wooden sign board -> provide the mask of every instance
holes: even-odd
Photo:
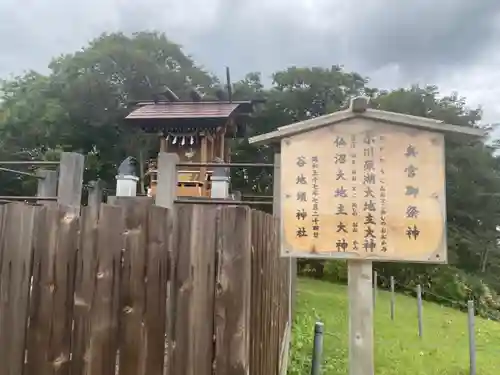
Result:
[[[359,117],[281,139],[282,256],[309,257],[391,261],[447,263],[444,137],[441,133],[406,127]]]

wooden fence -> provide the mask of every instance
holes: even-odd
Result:
[[[116,374],[123,375],[242,375],[251,374],[274,375],[279,373],[284,339],[288,324],[288,260],[279,259],[277,222],[270,215],[243,207],[180,205],[172,211],[152,205],[150,201],[132,198],[99,207],[84,207],[81,216],[62,206],[37,207],[16,203],[0,206],[0,375],[102,375]]]

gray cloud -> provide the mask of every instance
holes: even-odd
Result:
[[[374,2],[385,6],[372,6],[359,12],[348,33],[348,38],[354,47],[352,51],[358,60],[368,59],[367,67],[377,67],[390,63],[397,63],[406,70],[413,71],[432,69],[438,66],[448,66],[468,64],[487,48],[498,34],[495,28],[495,21],[500,13],[500,2],[496,0],[469,1],[465,0],[443,0],[439,1],[423,0],[411,2],[392,0]]]
[[[78,49],[102,32],[119,30],[129,32],[147,29],[163,30],[174,41],[183,44],[186,51],[212,71],[222,75],[225,66],[229,64],[235,77],[240,77],[248,71],[261,71],[267,77],[274,71],[292,65],[322,65],[340,64],[367,75],[373,75],[377,85],[389,86],[418,81],[441,81],[450,70],[466,69],[495,48],[495,40],[500,34],[495,25],[500,13],[500,0],[422,0],[414,1],[392,0],[236,0],[144,0],[91,0],[69,3],[65,0],[25,0],[22,5],[16,0],[1,0],[0,5],[0,77],[31,68],[43,70],[53,56]]]
[[[324,65],[340,63],[369,73],[390,64],[397,64],[403,77],[431,76],[443,67],[455,67],[469,64],[488,48],[498,34],[495,28],[495,21],[500,13],[500,2],[496,0],[443,0],[439,1],[363,0],[316,2],[317,6],[313,19],[306,20],[314,11],[300,7],[289,9],[272,8],[265,13],[257,11],[267,0],[254,0],[252,7],[237,5],[233,0],[226,0],[225,5],[219,7],[218,22],[203,35],[193,42],[193,49],[215,64],[222,55],[236,67],[248,65],[257,67],[261,70],[268,71],[291,64]]]
[[[443,66],[455,66],[469,63],[489,46],[497,33],[494,26],[500,12],[500,2],[496,0],[441,0],[436,2],[429,0],[409,1],[393,0],[315,0],[255,0],[251,2],[240,0],[188,0],[181,2],[154,0],[133,1],[91,0],[85,3],[76,2],[70,5],[64,0],[32,0],[21,6],[17,1],[3,0],[0,5],[0,43],[3,52],[0,58],[0,74],[30,67],[38,68],[53,56],[82,46],[89,39],[104,31],[154,29],[166,31],[171,38],[184,44],[187,50],[210,68],[219,72],[226,63],[239,75],[251,70],[259,70],[268,74],[274,70],[291,64],[326,65],[341,63],[368,72],[374,71],[392,63],[399,65],[402,74],[419,75]]]

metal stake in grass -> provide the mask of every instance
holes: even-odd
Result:
[[[394,276],[391,276],[390,279],[390,289],[391,293],[390,306],[390,310],[391,320],[394,320],[395,318],[395,281]]]
[[[319,375],[321,368],[321,360],[323,348],[323,337],[324,325],[320,322],[315,322],[314,335],[313,349],[312,358],[311,375]]]
[[[418,323],[418,329],[419,337],[423,337],[423,326],[422,319],[423,313],[422,292],[421,285],[417,285],[417,303]]]

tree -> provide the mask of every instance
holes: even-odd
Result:
[[[132,155],[140,158],[157,151],[156,136],[148,137],[138,130],[124,124],[123,119],[130,110],[130,101],[151,99],[167,86],[186,100],[190,88],[198,87],[210,97],[215,94],[215,87],[219,84],[218,79],[202,69],[175,44],[159,33],[138,33],[131,36],[116,33],[102,35],[80,51],[53,59],[48,76],[33,72],[2,82],[0,97],[0,158],[56,158],[61,149],[87,153],[86,179],[102,178],[113,184],[117,165],[125,156]],[[364,93],[372,98],[372,106],[380,109],[433,118],[461,126],[476,126],[481,116],[481,110],[467,108],[465,100],[455,95],[442,97],[434,86],[382,91],[367,86],[368,79],[355,72],[348,72],[339,66],[306,68],[294,67],[274,73],[271,88],[264,87],[259,73],[251,73],[233,86],[233,99],[265,98],[267,103],[259,107],[249,125],[248,136],[270,132],[282,126],[346,108],[350,97]],[[452,266],[448,268],[399,264],[377,265],[382,274],[399,276],[410,283],[419,280],[446,283],[463,273],[473,275],[475,281],[486,280],[500,290],[500,280],[495,276],[500,270],[500,254],[498,248],[498,221],[500,214],[500,202],[493,194],[500,192],[499,160],[495,155],[497,144],[489,146],[480,141],[449,135],[446,143],[449,253]],[[250,168],[233,171],[232,187],[246,194],[271,195],[273,177],[271,168]],[[268,146],[254,147],[246,139],[232,142],[232,161],[272,163],[274,151]],[[4,194],[32,193],[35,184],[17,176],[1,174],[0,189]]]
[[[273,76],[273,87],[268,90],[264,90],[260,80],[260,75],[255,73],[249,74],[246,78],[235,85],[235,92],[242,98],[247,99],[257,97],[267,99],[265,105],[257,111],[248,132],[248,136],[266,133],[285,125],[315,117],[346,107],[351,96],[360,94],[363,90],[367,80],[358,74],[346,72],[339,66],[333,66],[328,69],[316,67],[312,68],[305,68],[291,67],[286,70],[276,72]],[[267,195],[272,194],[272,170],[268,169],[250,168],[246,170],[233,171],[232,182],[234,188],[245,193],[250,193]],[[271,147],[267,146],[254,147],[245,140],[239,143],[234,151],[233,161],[250,161],[258,163],[272,163],[274,153]]]
[[[50,74],[45,76],[32,72],[12,80],[3,82],[0,127],[3,133],[9,135],[3,142],[9,145],[4,150],[39,150],[38,155],[55,148],[82,152],[89,155],[86,175],[87,179],[101,178],[112,182],[118,163],[127,155],[139,156],[147,154],[155,145],[155,140],[124,124],[123,118],[130,112],[130,103],[137,100],[150,100],[167,86],[181,97],[187,98],[188,90],[197,86],[210,94],[218,80],[194,64],[192,59],[185,55],[179,46],[167,39],[163,34],[142,32],[129,37],[119,33],[102,35],[80,51],[56,58],[50,64]]]
[[[481,141],[457,136],[447,136],[446,143],[447,210],[450,257],[450,262],[465,270],[472,272],[485,272],[488,265],[493,266],[499,262],[493,259],[499,256],[496,242],[498,237],[497,227],[500,210],[500,201],[492,194],[500,190],[499,161],[494,155],[496,148],[485,144]],[[381,109],[438,119],[453,124],[463,126],[477,126],[481,114],[479,109],[469,110],[465,104],[465,99],[454,95],[440,98],[437,88],[433,86],[422,88],[416,86],[406,90],[402,89],[377,95],[373,100],[374,106]]]
[[[500,289],[499,279],[493,275],[498,273],[500,261],[497,226],[500,210],[500,201],[491,194],[500,191],[499,160],[494,154],[497,146],[489,146],[478,140],[456,136],[446,136],[448,242],[451,268],[420,265],[382,264],[378,265],[381,275],[394,276],[411,284],[419,280],[428,283],[438,283],[438,288],[454,279],[458,270],[477,276]],[[258,94],[267,97],[267,103],[259,113],[250,130],[250,135],[267,133],[278,127],[347,107],[350,96],[365,93],[372,98],[371,106],[379,109],[438,119],[448,123],[463,126],[477,126],[481,113],[480,109],[467,109],[465,99],[454,95],[441,97],[437,88],[433,86],[383,91],[366,87],[367,80],[354,73],[348,73],[336,68],[329,70],[298,68],[293,68],[275,74],[272,88],[266,91],[250,89],[261,86],[244,81],[239,84],[245,86],[247,95]],[[272,193],[272,173],[268,170],[249,170],[236,175],[233,180],[241,190],[267,194]],[[236,156],[240,161],[271,162],[273,151],[267,146],[256,147],[243,143],[236,149]],[[463,288],[454,287],[449,290],[468,290]]]

